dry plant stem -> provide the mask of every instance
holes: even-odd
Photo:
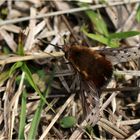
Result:
[[[14,82],[17,75],[17,73],[16,73],[10,77],[6,85],[6,90],[5,90],[3,98],[4,102],[4,116],[3,114],[4,120],[4,124],[5,124],[4,126],[5,130],[5,134],[6,138],[10,138],[10,133],[11,129],[10,131],[11,125],[11,121],[12,109],[13,105],[12,107],[11,103],[14,97],[14,99],[16,99],[14,95],[12,98],[12,99],[11,101],[10,96],[12,96],[14,91],[14,87],[11,85],[14,85]]]
[[[134,9],[131,13],[131,14],[124,24],[122,28],[121,26],[121,28],[117,30],[117,32],[126,31],[130,30],[131,27],[130,26],[135,23],[133,23],[133,17],[134,19],[137,12],[138,7],[139,9],[139,3],[137,3],[134,8]],[[128,25],[129,25],[129,26],[128,27]]]
[[[10,116],[9,113],[10,111],[8,109],[7,104],[9,104],[8,94],[9,92],[9,87],[11,86],[10,82],[11,84],[11,80],[10,78],[7,82],[6,86],[6,90],[5,90],[3,99],[4,101],[4,114],[1,114],[1,120],[4,121],[4,129],[5,135],[8,139],[9,125],[9,120]]]
[[[120,71],[118,70],[113,73],[120,75],[119,74],[125,75],[123,74],[127,75],[125,74],[132,76],[140,76],[140,70],[134,70]]]
[[[55,133],[57,134],[58,138],[59,139],[63,139],[64,137],[64,136],[57,128],[53,126],[52,128]]]
[[[122,88],[103,88],[102,91],[105,92],[109,92],[122,91],[139,91],[140,89],[140,87],[124,87]]]
[[[67,100],[64,105],[63,105],[59,111],[53,119],[49,125],[46,129],[41,136],[39,140],[43,140],[46,136],[52,127],[58,119],[68,105],[73,99],[75,95],[73,93]]]
[[[21,76],[21,78],[18,90],[17,91],[15,94],[16,95],[12,98],[10,106],[13,106],[15,104],[15,100],[17,102],[19,100],[16,100],[20,98],[19,97],[21,94],[23,90],[23,84],[25,76],[25,72],[23,72]],[[18,105],[18,104],[17,103],[17,105]]]
[[[103,118],[102,117],[98,123],[100,126],[104,128],[104,129],[112,134],[118,138],[122,138],[120,139],[127,137],[127,134],[120,129],[115,126],[114,124],[107,120]]]
[[[52,108],[54,108],[52,107],[56,104],[54,103],[57,103],[59,99],[58,98],[54,98],[50,103],[50,107],[49,105],[45,110],[46,115],[48,111]]]
[[[140,119],[137,119],[133,120],[121,121],[119,122],[120,126],[128,125],[132,125],[137,124],[140,122]]]
[[[6,31],[4,29],[0,28],[0,34],[6,42],[10,48],[13,52],[16,52],[17,45],[15,41],[13,39],[11,35]]]
[[[56,72],[54,76],[56,77],[63,76],[74,75],[76,73],[72,70],[62,70],[64,71],[59,72],[61,71]]]
[[[119,133],[115,131],[106,124],[99,121],[98,124],[99,125],[106,130],[106,131],[111,133],[112,134],[116,137],[120,139],[124,139],[125,137]]]
[[[90,112],[89,117],[86,118],[89,118],[90,116],[90,114],[92,118],[93,117],[97,120],[95,121],[98,121],[100,120],[100,117],[97,115],[99,114],[109,105],[112,100],[117,94],[118,93],[113,93],[106,101],[103,105],[101,109],[98,111],[97,110],[96,115],[98,116],[92,116]],[[81,139],[81,136],[83,133],[82,129],[78,129],[80,128],[76,129],[70,137],[69,139],[71,140],[75,139],[79,140],[77,139]],[[82,127],[87,125],[87,120],[85,120],[79,125]]]
[[[5,91],[6,87],[0,87],[0,92],[1,92]]]
[[[90,113],[87,117],[79,126],[73,133],[70,137],[69,140],[74,140],[72,139],[80,140],[82,135],[84,133],[83,129],[85,125],[86,126],[88,123],[87,122],[89,121],[87,121],[91,116],[90,117],[91,113]],[[93,123],[95,124],[99,121],[100,117],[99,116],[99,112],[97,112],[94,114],[96,115],[91,117],[94,117],[94,122]],[[93,112],[93,111],[94,110],[90,111]],[[80,127],[81,127],[81,128],[80,129]]]
[[[11,128],[10,133],[10,139],[12,140],[14,126],[15,120],[15,116],[17,115],[18,107],[19,97],[21,94],[23,90],[23,85],[25,74],[23,71],[21,78],[20,84],[18,89],[14,97],[15,97],[14,100],[14,102],[12,110],[11,122],[11,126],[10,130]]]
[[[21,27],[11,24],[9,25],[4,25],[0,28],[10,32],[15,33],[20,33],[22,29],[21,28]]]
[[[113,99],[115,96],[116,98],[116,96],[118,93],[113,92],[111,95],[102,106],[100,110],[100,113],[108,106]]]
[[[29,33],[25,43],[24,50],[28,50],[28,51],[32,49],[34,43],[35,37],[35,31],[36,23],[36,19],[32,19],[34,20],[30,20],[29,27]],[[34,8],[30,8],[30,17],[34,18],[36,15],[36,9]]]
[[[60,76],[59,79],[61,82],[61,83],[67,91],[69,93],[70,93],[70,89],[64,77],[65,76]],[[58,65],[56,68],[56,71],[60,71],[61,70]]]
[[[110,6],[114,6],[126,4],[131,4],[140,2],[140,0],[128,0],[126,1],[127,0],[120,2],[113,2],[108,4],[110,5],[103,4],[95,5],[87,7],[74,8],[69,10],[61,11],[54,12],[41,15],[39,15],[35,17],[25,17],[12,20],[1,21],[0,26],[7,24],[11,24],[24,21],[32,19],[38,19],[46,17],[55,16],[61,15],[64,14],[73,13],[87,10],[91,9],[94,10],[96,9],[105,7]]]
[[[140,130],[137,131],[132,135],[128,138],[125,140],[135,140],[136,138],[140,136]]]
[[[18,62],[19,61],[23,61],[32,60],[41,59],[53,57],[59,57],[64,56],[64,53],[62,52],[55,52],[50,54],[46,53],[39,53],[33,54],[29,56],[20,56],[8,57],[2,60],[0,60],[0,65],[4,65],[10,63]]]
[[[90,140],[92,140],[92,136],[91,138],[90,133],[89,135],[87,131],[86,133],[86,130],[82,128],[77,124],[76,125],[76,126],[88,135]]]
[[[21,79],[19,87],[17,91],[10,101],[9,100],[9,96],[11,95],[9,95],[13,81],[16,78],[12,78],[17,76],[15,75],[10,79],[12,80],[9,80],[7,84],[7,88],[4,94],[4,113],[5,129],[6,133],[5,135],[8,139],[12,139],[13,134],[14,124],[15,117],[17,114],[18,103],[19,97],[23,90],[23,83],[25,74],[23,72]]]
[[[66,25],[73,37],[73,38],[76,42],[77,43],[79,44],[78,39],[73,32],[73,30],[70,25],[68,21],[67,20],[64,15],[61,15],[62,19]],[[56,0],[53,1],[53,2],[56,8],[56,9],[60,11],[60,10],[57,4]]]

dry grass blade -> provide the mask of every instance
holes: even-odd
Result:
[[[121,126],[122,125],[131,125],[136,124],[140,122],[140,119],[136,119],[134,120],[122,121],[119,122]]]
[[[53,57],[55,58],[64,56],[64,53],[62,52],[53,52],[55,53],[51,53],[51,55],[47,53],[36,53],[31,55],[25,56],[21,56],[7,57],[2,60],[0,60],[0,65],[3,65],[16,62],[21,61],[25,61],[32,60],[41,59]]]
[[[118,128],[112,123],[105,119],[101,118],[99,122],[98,123],[100,126],[104,128],[104,129],[112,134],[119,139],[123,139],[129,135],[123,131],[119,128]]]
[[[91,9],[93,10],[106,7],[108,6],[104,4],[98,4],[100,5],[95,5],[87,7],[79,8],[72,9],[64,11],[57,11],[59,12],[50,13],[42,15],[36,16],[35,18],[38,19],[52,16],[56,16],[64,14],[73,13],[87,10]],[[19,22],[22,22],[27,20],[34,19],[34,18],[28,17],[24,17],[22,18],[13,20],[5,21],[1,22],[0,25],[1,26],[7,24],[11,24]],[[121,2],[123,1],[117,2],[113,2],[108,5],[110,6],[114,6],[126,4],[131,4],[140,2],[140,0],[135,0],[133,1],[127,1]]]
[[[29,32],[25,45],[24,49],[27,50],[31,50],[33,46],[35,37],[35,32],[36,20],[34,19],[32,20],[30,20],[29,28]],[[32,19],[34,16],[35,18],[36,12],[36,10],[33,8],[30,9]]]
[[[129,140],[136,139],[140,136],[140,130],[139,130],[136,132],[128,138],[125,140]]]
[[[140,19],[140,0],[122,0],[94,1],[90,4],[85,2],[77,1],[69,2],[64,0],[58,1],[51,1],[29,0],[23,1],[1,0],[0,3],[0,68],[0,115],[1,133],[0,137],[4,139],[15,139],[19,138],[28,139],[82,139],[140,139],[140,133],[139,128],[140,116],[140,77],[139,67],[140,49],[139,27]],[[89,125],[92,127],[87,127]]]
[[[11,125],[9,126],[11,126],[10,130],[10,134],[12,135],[8,136],[9,139],[12,139],[14,126],[15,120],[15,118],[18,113],[18,106],[19,98],[23,91],[24,86],[23,85],[24,80],[25,76],[25,74],[23,71],[22,75],[19,87],[17,92],[16,92],[14,97],[11,101],[10,106],[14,106],[13,107],[11,111],[12,112],[11,119]]]
[[[67,100],[64,105],[63,105],[59,111],[53,119],[49,125],[43,133],[40,138],[40,140],[43,140],[46,136],[53,125],[58,119],[68,105],[73,99],[75,95],[73,93]]]
[[[119,71],[119,70],[114,72],[117,74],[124,75],[136,76],[140,76],[140,71],[138,70],[133,70]]]
[[[8,34],[8,32],[3,29],[0,29],[0,33],[1,35],[4,39],[12,51],[15,52],[17,47],[17,45],[10,34]]]
[[[3,28],[1,29],[6,29],[4,30],[9,31],[15,33],[20,33],[21,29],[21,28],[15,25],[5,25],[1,27]]]

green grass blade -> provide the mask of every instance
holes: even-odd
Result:
[[[17,62],[14,64],[13,65],[10,69],[11,70],[8,70],[4,72],[0,73],[0,84],[9,78],[15,71],[17,69],[21,67],[23,63],[21,62]]]
[[[93,27],[97,33],[107,37],[108,35],[108,30],[106,24],[100,14],[101,13],[95,13],[95,12],[91,10],[89,10],[85,11],[85,12],[91,21],[93,25]]]
[[[10,70],[6,70],[8,71],[5,71],[1,73],[0,74],[0,85],[2,83],[9,78],[9,74]]]
[[[32,75],[29,69],[25,63],[23,63],[22,70],[25,72],[26,76],[27,79],[30,84],[33,88],[39,95],[42,100],[46,103],[47,103],[46,99],[44,97],[41,93],[39,89],[35,83],[32,77]]]
[[[38,106],[33,119],[31,125],[30,131],[29,132],[28,139],[35,139],[36,134],[40,120],[42,110],[45,103],[44,103],[43,99],[41,99]],[[54,75],[54,71],[53,71],[50,77],[47,90],[46,91],[44,97],[46,97],[50,92],[51,84],[53,80]]]
[[[15,65],[14,63],[10,70],[9,75],[12,75],[16,69],[20,68],[22,66],[23,62],[19,61],[20,62],[16,62]]]
[[[17,53],[18,55],[23,56],[24,54],[24,43],[23,45],[24,41],[23,43],[24,39],[24,35],[23,32],[20,32],[18,40],[18,44]]]
[[[138,9],[137,8],[136,18],[137,22],[140,22],[140,5]]]
[[[21,102],[21,108],[20,119],[19,130],[18,139],[24,139],[24,130],[25,126],[26,114],[26,101],[27,95],[26,91],[23,91],[22,96],[22,102],[21,100],[22,104]]]
[[[136,31],[129,31],[125,32],[121,32],[110,34],[108,38],[111,40],[112,39],[126,39],[126,38],[135,36],[140,34],[140,32]]]
[[[22,70],[23,71],[24,71],[27,79],[29,83],[32,87],[38,94],[43,101],[50,107],[53,112],[55,112],[51,107],[45,98],[42,94],[37,86],[34,81],[32,77],[32,74],[29,69],[25,63],[23,63]]]
[[[110,40],[107,38],[101,35],[97,34],[88,33],[83,27],[82,29],[81,29],[84,34],[90,38],[104,44],[109,46],[113,48],[115,48],[119,47],[119,42],[116,40]]]

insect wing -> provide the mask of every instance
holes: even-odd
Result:
[[[84,114],[85,117],[86,115],[86,117],[90,115],[92,111],[92,114],[90,118],[91,121],[87,123],[91,124],[93,120],[94,123],[94,116],[96,116],[96,112],[100,111],[99,110],[99,91],[93,83],[94,82],[86,81],[82,79],[81,81],[80,96],[82,103],[83,110]]]
[[[114,65],[119,64],[117,63],[127,62],[131,60],[134,60],[140,58],[140,47],[134,46],[136,47],[127,48],[111,49],[107,49],[101,50],[101,53],[104,53],[107,59],[109,59],[112,63]]]

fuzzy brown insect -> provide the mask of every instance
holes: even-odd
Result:
[[[100,111],[99,110],[99,99],[98,95],[95,97],[94,98],[91,94],[93,93],[97,93],[98,94],[101,88],[108,83],[112,76],[113,70],[113,65],[115,65],[122,62],[127,62],[127,61],[136,59],[140,57],[140,47],[135,46],[135,47],[126,48],[114,49],[107,49],[99,51],[95,51],[91,49],[86,47],[82,47],[77,45],[73,45],[71,46],[65,46],[64,49],[65,55],[67,59],[71,62],[74,68],[78,71],[88,84],[91,91],[91,93],[90,95],[88,94],[86,98],[86,102],[83,102],[84,103],[83,108],[86,107],[85,103],[90,103],[88,106],[93,105],[93,102],[95,102],[95,107],[92,106],[92,107],[89,112],[87,112],[85,121],[89,124],[93,125],[94,126],[97,122],[99,118]],[[90,97],[91,95],[92,102],[90,102],[89,96]],[[83,126],[84,122],[80,124]]]
[[[111,65],[115,65],[122,62],[127,62],[127,61],[136,59],[140,57],[140,46],[129,47],[125,48],[113,49],[108,49],[97,51],[91,49],[86,47],[82,47],[77,45],[73,45],[71,46],[65,46],[64,49],[65,55],[67,59],[71,62],[73,66],[82,76],[85,80],[93,84],[95,88],[99,89],[108,83],[112,76],[113,70],[113,66]]]
[[[75,45],[73,46],[65,48],[65,55],[67,59],[71,62],[73,66],[81,75],[85,80],[91,83],[95,86],[95,88],[99,89],[105,85],[107,82],[108,84],[109,79],[112,77],[113,69],[111,62],[105,57],[105,55],[96,51],[94,51],[86,47],[82,47]]]

